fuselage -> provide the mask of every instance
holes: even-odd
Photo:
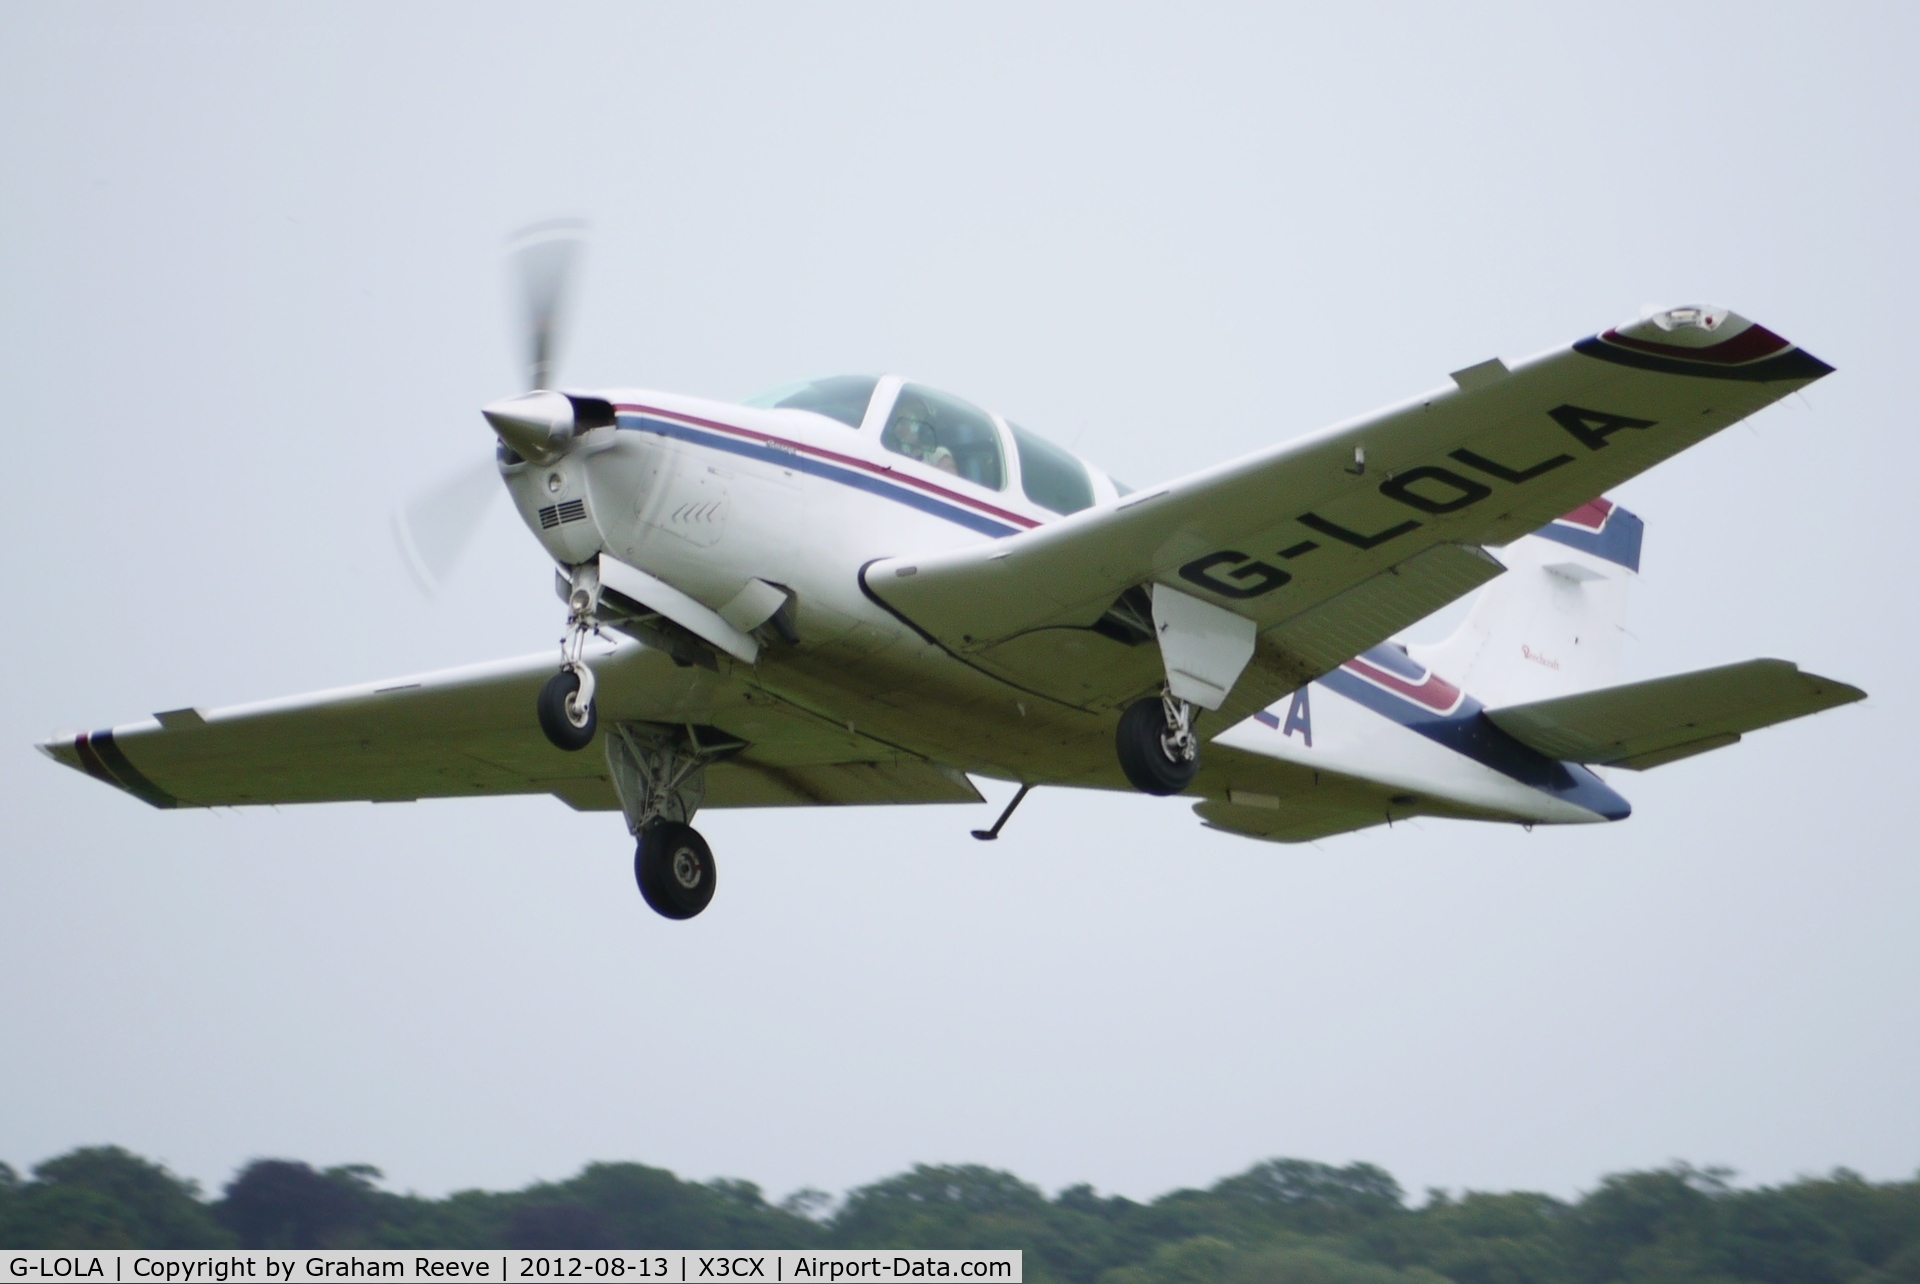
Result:
[[[745,405],[632,389],[595,393],[614,407],[614,423],[585,430],[549,463],[503,457],[501,471],[522,518],[557,563],[568,568],[605,553],[659,578],[717,612],[756,578],[789,590],[797,644],[766,648],[742,679],[899,748],[961,771],[1026,782],[1126,789],[1112,752],[1113,713],[1070,705],[1013,685],[932,642],[864,591],[861,568],[885,556],[929,553],[1008,537],[1062,517],[1033,494],[1060,506],[1114,504],[1124,492],[1105,473],[952,398],[979,419],[954,453],[898,430],[905,399],[945,397],[893,377],[877,380],[864,410],[832,416],[811,410]],[[1627,805],[1584,766],[1551,762],[1511,741],[1479,716],[1479,703],[1390,646],[1352,661],[1290,699],[1210,738],[1226,753],[1222,770],[1262,760],[1376,780],[1472,814],[1554,824],[1619,818]]]

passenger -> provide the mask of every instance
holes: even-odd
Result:
[[[901,405],[895,412],[893,426],[900,452],[954,475],[959,474],[953,453],[938,442],[930,411],[916,398],[903,397]]]

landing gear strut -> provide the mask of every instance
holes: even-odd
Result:
[[[562,653],[562,668],[544,684],[535,702],[538,719],[543,732],[556,747],[569,752],[584,749],[592,740],[596,730],[595,677],[582,656],[587,638],[599,630],[595,612],[598,602],[597,572],[588,565],[576,569],[574,587],[568,597],[569,617]]]
[[[1122,714],[1116,733],[1116,750],[1123,772],[1135,788],[1152,795],[1170,795],[1179,793],[1194,781],[1199,765],[1199,744],[1193,729],[1195,710],[1192,704],[1166,693],[1137,701]]]

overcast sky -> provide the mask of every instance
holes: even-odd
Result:
[[[379,1164],[397,1190],[512,1186],[607,1158],[836,1192],[921,1162],[973,1161],[1144,1198],[1279,1155],[1385,1164],[1408,1187],[1585,1189],[1607,1172],[1687,1158],[1766,1183],[1843,1164],[1888,1179],[1920,1165],[1920,876],[1912,833],[1916,272],[1916,11],[1909,5],[1055,6],[8,6],[0,46],[0,341],[9,470],[0,662],[0,1158],[23,1167],[79,1143],[118,1142],[215,1187],[252,1156]],[[703,814],[722,890],[697,923],[659,921],[635,894],[622,822],[538,799],[161,814],[32,752],[47,734],[544,649],[561,623],[543,553],[502,504],[446,593],[423,602],[395,557],[386,521],[397,501],[492,450],[478,405],[518,388],[501,249],[511,229],[555,213],[587,217],[595,231],[565,379],[735,397],[814,373],[899,370],[1016,417],[1141,486],[1388,404],[1489,356],[1525,357],[1666,303],[1723,302],[1804,344],[1839,373],[1618,491],[1649,525],[1626,662],[1630,678],[1767,655],[1866,687],[1870,700],[1619,784],[1637,810],[1625,824],[1532,832],[1429,821],[1291,848],[1203,831],[1183,801],[1041,791],[992,847],[968,839],[988,807]]]

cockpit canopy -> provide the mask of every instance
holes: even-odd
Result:
[[[1003,491],[1008,483],[1006,452],[1009,442],[1017,459],[1021,489],[1034,505],[1065,515],[1093,506],[1096,498],[1092,477],[1086,465],[1069,451],[945,392],[899,379],[865,375],[841,375],[783,385],[748,399],[744,404],[760,408],[801,410],[818,414],[858,430],[873,416],[885,414],[878,438],[884,448],[993,491]]]

